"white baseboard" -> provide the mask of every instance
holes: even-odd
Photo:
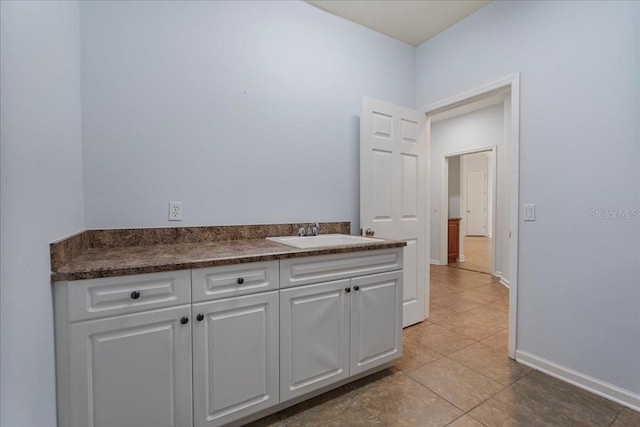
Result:
[[[499,283],[503,285],[504,287],[509,288],[510,288],[510,283],[507,279],[503,277],[503,273],[500,271],[496,271],[494,275],[494,277],[496,277],[499,279]]]
[[[580,388],[630,408],[636,411],[640,411],[640,394],[638,394],[584,374],[529,353],[517,349],[516,354],[516,360],[525,365],[545,373]]]
[[[465,262],[465,258],[464,254],[461,254],[457,257],[456,262]]]
[[[441,265],[440,261],[438,260],[430,259],[430,264],[433,265]]]

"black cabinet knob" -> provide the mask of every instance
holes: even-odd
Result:
[[[130,295],[131,299],[135,299],[134,300],[139,298],[140,296],[140,292],[136,291],[132,291]]]
[[[356,285],[356,287],[355,285],[353,289],[356,291],[360,290],[359,289],[359,286]]]
[[[350,293],[351,289],[352,288],[345,288],[345,292],[348,293]]]
[[[236,279],[238,280],[236,281],[238,285],[242,285],[244,282],[244,278],[240,277]]]
[[[202,321],[204,319],[204,315],[202,314],[198,314],[196,317],[196,318],[198,321]]]
[[[180,323],[183,325],[187,324],[189,320],[188,317],[185,316],[180,319]]]

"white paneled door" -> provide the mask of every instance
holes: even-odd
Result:
[[[379,237],[406,241],[407,245],[404,250],[403,307],[403,327],[425,320],[428,289],[428,271],[426,209],[428,192],[426,169],[427,159],[426,118],[424,113],[363,96],[360,135],[360,222],[363,230],[370,228],[375,232],[375,237]]]
[[[467,170],[467,183],[466,200],[467,198],[466,221],[467,226],[466,235],[477,236],[486,236],[487,234],[487,178],[487,170]]]

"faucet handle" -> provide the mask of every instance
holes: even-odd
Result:
[[[318,234],[318,230],[320,227],[320,225],[316,222],[314,223],[310,223],[307,228],[307,235],[311,236],[315,236]]]
[[[306,236],[306,232],[304,228],[302,227],[301,226],[298,230],[298,236],[301,237]]]

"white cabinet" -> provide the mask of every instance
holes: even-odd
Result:
[[[69,327],[68,341],[69,355],[69,414],[68,427],[175,427],[190,426],[192,417],[191,398],[191,345],[190,304],[175,307],[102,319],[73,323]]]
[[[280,393],[283,401],[304,394],[348,377],[349,373],[349,296],[346,290],[350,283],[349,279],[288,289],[280,291]]]
[[[55,283],[55,303],[58,425],[64,427],[209,427],[239,423],[290,405],[307,395],[379,369],[401,355],[402,287],[402,248],[384,249],[315,256],[299,256],[281,260],[235,264],[218,267]]]
[[[351,305],[350,375],[355,375],[398,358],[402,353],[402,271],[355,278],[351,280]]]
[[[59,427],[128,427],[132,425],[146,427],[179,427],[192,425],[191,293],[189,271],[168,272],[66,282],[59,282],[54,285],[55,302],[58,423]]]
[[[278,291],[244,296],[193,304],[193,327],[194,427],[220,426],[279,403],[278,376]]]
[[[280,393],[282,401],[305,394],[388,363],[402,355],[402,270],[284,289],[280,291]]]

